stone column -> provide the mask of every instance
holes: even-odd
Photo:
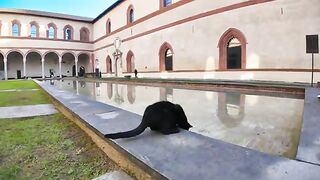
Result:
[[[44,80],[45,77],[45,73],[44,66],[45,60],[43,56],[41,60],[42,66],[42,77]]]
[[[4,74],[5,80],[8,80],[8,76],[7,67],[7,57],[4,57]]]
[[[23,59],[23,75],[26,80],[26,73],[27,75],[26,70],[26,56],[24,56]]]
[[[75,59],[75,67],[76,77],[78,77],[78,56],[76,56]]]
[[[59,75],[61,79],[62,77],[62,63],[61,65],[62,61],[62,57],[59,56]]]

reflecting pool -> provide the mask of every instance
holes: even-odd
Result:
[[[304,100],[300,99],[259,95],[251,95],[238,92],[234,92],[230,93],[199,90],[179,89],[170,87],[138,86],[130,84],[115,84],[114,82],[104,83],[99,83],[79,81],[71,81],[65,80],[61,81],[46,81],[60,89],[87,96],[97,101],[118,107],[137,114],[143,115],[145,108],[152,103],[165,100],[180,104],[183,108],[187,116],[189,121],[193,126],[190,130],[208,137],[219,139],[224,141],[271,154],[284,156],[290,158],[295,158],[299,140],[301,127]]]

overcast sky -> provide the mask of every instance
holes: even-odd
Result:
[[[0,8],[12,8],[21,9],[36,10],[43,11],[60,13],[74,15],[94,18],[96,17],[111,5],[118,0],[0,0]]]

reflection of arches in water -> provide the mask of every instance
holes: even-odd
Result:
[[[127,97],[130,104],[133,104],[135,101],[136,96],[135,91],[135,86],[129,85],[127,85]]]
[[[73,81],[73,89],[75,89],[76,91],[77,87],[77,81]]]
[[[171,101],[172,103],[173,99],[173,88],[171,88],[165,87],[167,88],[161,87],[160,90],[160,101]]]
[[[76,68],[74,64],[72,67],[72,76],[76,76]]]
[[[217,115],[220,120],[226,127],[231,128],[235,127],[241,124],[242,120],[243,120],[245,111],[244,112],[245,104],[245,95],[236,93],[218,93],[218,104]]]
[[[107,94],[109,99],[112,99],[113,93],[113,84],[111,83],[107,83]]]
[[[81,88],[85,88],[86,87],[86,83],[87,82],[83,81],[78,82],[80,83],[80,86]]]

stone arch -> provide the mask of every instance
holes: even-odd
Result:
[[[106,59],[106,73],[112,73],[112,60],[110,56],[108,55]]]
[[[55,53],[58,57],[63,57],[61,56],[60,55],[57,51],[50,50],[52,51],[48,51],[44,53],[42,57],[44,58],[47,54],[51,53]]]
[[[245,69],[246,67],[246,47],[247,41],[243,33],[239,30],[234,28],[231,28],[224,32],[219,41],[218,48],[219,46],[219,68],[220,70],[224,70],[228,69],[227,66],[227,60],[228,56],[227,51],[229,44],[230,41],[235,38],[240,42],[241,46],[241,69]]]
[[[10,26],[11,32],[12,37],[13,35],[13,25],[16,24],[17,24],[18,28],[18,30],[17,34],[18,32],[17,36],[21,36],[21,25],[20,21],[15,19],[15,21],[14,19],[11,23],[11,28]]]
[[[47,77],[51,77],[51,73],[53,73],[54,76],[58,76],[60,74],[59,71],[59,54],[54,51],[48,51],[50,52],[46,52],[43,56],[44,62],[44,76]]]
[[[8,57],[9,54],[13,52],[17,52],[21,54],[23,58],[24,56],[24,54],[21,50],[17,49],[11,49],[13,50],[9,50],[5,55],[5,57]]]
[[[169,43],[165,42],[161,45],[159,52],[159,59],[160,71],[163,72],[161,71],[166,71],[166,54],[168,50],[170,50],[173,56],[174,52],[172,47]]]
[[[76,76],[77,72],[76,64],[75,60],[77,56],[76,55],[74,52],[66,51],[68,52],[64,52],[61,54],[62,64],[62,75],[65,76]]]
[[[132,4],[128,6],[127,11],[127,24],[130,24],[134,22],[135,21],[135,17],[134,8]]]
[[[24,54],[22,51],[15,49],[8,51],[6,55],[7,61],[7,66],[8,78],[11,79],[19,79],[23,78],[24,72],[24,68],[23,64]]]
[[[63,28],[64,40],[73,40],[74,38],[74,30],[72,26],[68,24],[69,25],[67,25]],[[67,33],[69,33],[69,36],[71,37],[67,37]],[[67,32],[67,31],[69,28],[70,32],[71,33]]]
[[[71,51],[66,51],[62,53],[61,52],[61,57],[62,57],[67,54],[68,54],[68,53],[73,55],[75,59],[77,57],[76,53],[75,53]]]
[[[79,76],[82,77],[86,74],[85,73],[89,72],[90,66],[90,53],[86,52],[83,52],[79,53],[77,57],[78,61],[77,71],[79,72]]]
[[[83,26],[80,30],[80,41],[88,42],[90,39],[90,32],[88,28],[84,27]]]
[[[25,55],[27,58],[28,54],[33,52],[37,53],[42,57],[43,57],[42,53],[39,51],[35,49],[30,49],[32,50],[28,50],[25,54]]]
[[[37,38],[40,37],[39,32],[39,25],[36,21],[32,21],[31,23],[30,21],[29,30],[29,36],[32,37],[32,26],[35,26],[36,28],[36,36],[33,38]]]
[[[37,50],[29,50],[26,54],[26,77],[37,78],[43,77],[42,76],[42,57],[43,57],[41,52]]]
[[[127,72],[131,73],[133,72],[135,67],[134,66],[134,58],[135,58],[133,53],[130,49],[129,52],[127,54],[126,60],[127,68]]]
[[[5,79],[5,75],[4,72],[5,74],[4,69],[4,54],[1,50],[0,53],[0,80]]]
[[[50,34],[50,28],[51,26],[54,30],[53,38],[51,39],[57,39],[57,28],[56,24],[55,24],[51,22],[51,24],[50,22],[47,26],[47,38],[49,38]]]

